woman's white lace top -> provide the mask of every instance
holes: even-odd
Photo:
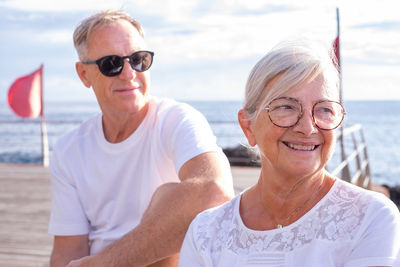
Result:
[[[346,266],[393,265],[399,255],[400,247],[400,215],[398,209],[391,201],[381,194],[365,190],[338,179],[326,196],[306,214],[291,225],[278,229],[263,231],[258,231],[247,228],[243,223],[239,213],[240,195],[221,206],[206,211],[198,215],[192,223],[186,235],[181,252],[180,266],[331,266]]]

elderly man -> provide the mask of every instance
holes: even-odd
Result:
[[[52,184],[52,211],[49,226],[49,233],[54,235],[54,245],[51,257],[51,266],[143,266],[154,264],[160,266],[175,265],[179,250],[189,223],[200,211],[220,204],[230,199],[233,195],[232,181],[228,161],[218,146],[205,118],[190,106],[167,99],[161,99],[149,95],[150,74],[148,70],[152,63],[154,53],[147,50],[141,25],[122,11],[104,11],[85,19],[74,32],[74,42],[80,61],[76,63],[76,70],[84,85],[93,89],[102,112],[59,139],[55,145],[51,162]]]

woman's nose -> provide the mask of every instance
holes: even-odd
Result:
[[[317,132],[318,132],[318,127],[317,127],[313,118],[312,113],[311,111],[304,111],[304,112],[297,123],[293,127],[293,129],[294,131],[302,133],[307,136],[311,135]]]

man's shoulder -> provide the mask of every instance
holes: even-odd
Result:
[[[179,102],[173,99],[169,98],[165,98],[151,97],[149,100],[150,105],[149,106],[149,121],[153,121],[152,125],[164,125],[162,126],[170,125],[170,126],[182,123],[184,122],[203,125],[207,121],[203,114],[187,103]]]
[[[94,133],[96,128],[96,124],[101,116],[101,114],[96,114],[82,123],[80,125],[64,134],[57,139],[56,144],[55,146],[59,149],[64,148],[66,148],[74,144],[79,144],[83,139],[87,138]]]
[[[203,122],[207,121],[205,115],[198,110],[190,104],[188,103],[177,101],[173,99],[167,98],[155,98],[156,113],[158,117],[172,117],[180,120],[199,121],[199,120]]]
[[[151,96],[149,100],[150,104],[151,107],[158,113],[163,113],[172,111],[193,112],[191,111],[196,112],[197,110],[189,104],[175,100],[175,99],[164,97],[163,98],[159,97]]]

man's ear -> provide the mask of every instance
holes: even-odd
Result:
[[[251,129],[252,122],[249,118],[247,111],[246,111],[243,109],[241,109],[238,113],[238,120],[241,127],[247,139],[250,146],[254,146],[257,144],[255,136],[253,133],[252,128]]]
[[[76,62],[75,67],[76,67],[76,71],[80,79],[87,88],[89,88],[91,87],[91,83],[89,78],[88,80],[88,74],[86,68],[86,67],[83,63],[79,61],[80,62]]]

